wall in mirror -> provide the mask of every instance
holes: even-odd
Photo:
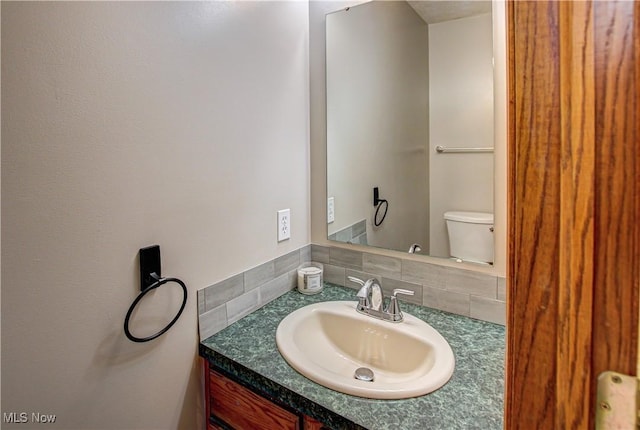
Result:
[[[327,160],[328,239],[407,252],[418,244],[421,253],[441,257],[451,257],[445,212],[471,212],[492,215],[494,205],[494,148],[493,58],[491,2],[383,1],[366,3],[328,14],[326,20]],[[374,187],[385,202],[374,205]],[[436,152],[438,145],[455,151],[451,152]],[[493,261],[491,254],[480,259],[488,263]],[[490,220],[485,226],[487,232],[492,226]],[[469,151],[455,152],[456,147]],[[474,216],[474,224],[482,217]]]

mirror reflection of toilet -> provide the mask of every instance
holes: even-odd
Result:
[[[493,225],[493,213],[450,211],[444,214],[449,238],[450,256],[460,262],[464,261],[469,262],[489,264],[493,264],[494,250]]]

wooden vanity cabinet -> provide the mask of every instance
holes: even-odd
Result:
[[[208,430],[220,429],[225,430],[231,429],[238,430],[329,430],[322,423],[312,418],[283,407],[263,397],[246,387],[232,380],[209,367],[209,363],[204,359],[205,375],[205,389]]]
[[[303,427],[304,430],[331,430],[323,424],[323,423],[312,418],[307,416],[304,416],[304,420]]]

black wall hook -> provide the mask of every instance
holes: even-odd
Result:
[[[375,208],[379,204],[381,200],[379,197],[379,189],[378,187],[374,187],[373,190],[373,205]]]
[[[140,279],[141,291],[145,290],[149,286],[158,281],[161,277],[161,262],[160,249],[159,245],[154,245],[139,249],[140,275]],[[156,274],[155,278],[152,274]]]

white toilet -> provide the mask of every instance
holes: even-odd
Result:
[[[444,214],[448,232],[450,249],[450,255],[455,259],[464,261],[488,264],[493,264],[494,249],[493,228],[493,214],[489,213],[475,212],[449,211]]]

